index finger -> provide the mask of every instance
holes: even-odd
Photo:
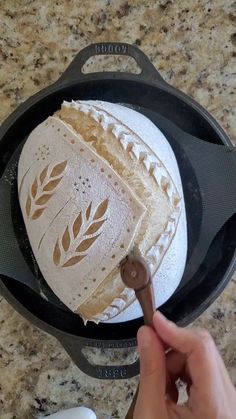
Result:
[[[218,352],[214,343],[210,335],[207,331],[199,331],[192,329],[182,328],[177,326],[172,322],[166,319],[160,312],[156,312],[153,319],[153,324],[156,332],[161,340],[177,351],[185,355],[188,368],[193,384],[197,387],[206,388],[213,379],[214,381],[214,376],[218,368]]]

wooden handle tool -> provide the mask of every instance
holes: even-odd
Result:
[[[151,274],[148,267],[146,261],[142,258],[129,255],[121,262],[120,269],[121,273],[121,277],[125,285],[130,288],[134,289],[137,298],[141,306],[143,312],[145,324],[152,327],[153,325],[153,315],[155,311],[155,306],[153,289],[152,285]],[[136,402],[138,394],[138,387],[130,407],[128,411],[125,419],[133,419],[133,415]]]

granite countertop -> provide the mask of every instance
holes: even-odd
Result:
[[[236,16],[236,2],[229,0],[207,0],[174,2],[170,0],[128,0],[89,0],[85,2],[74,0],[41,1],[37,0],[2,0],[0,8],[0,102],[0,121],[4,120],[17,106],[34,93],[56,80],[79,50],[95,41],[123,41],[136,44],[146,53],[167,82],[181,89],[208,109],[236,142],[235,96],[236,92],[236,34],[235,30]],[[0,419],[29,419],[52,413],[60,409],[80,405],[86,405],[96,410],[99,419],[123,418],[138,382],[138,378],[118,382],[98,381],[86,376],[78,370],[56,339],[37,329],[13,310],[5,300],[0,297]],[[233,278],[220,297],[195,324],[205,326],[214,336],[233,380],[236,385],[236,278]],[[86,71],[110,69],[135,70],[132,60],[121,58],[90,59]],[[126,350],[121,353],[110,350],[110,361],[131,360],[135,355]],[[107,352],[94,355],[97,361],[106,360]]]

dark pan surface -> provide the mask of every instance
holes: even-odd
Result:
[[[40,99],[15,120],[0,143],[0,172],[3,173],[12,154],[16,148],[32,130],[36,126],[59,108],[63,100],[94,99],[125,103],[138,108],[141,107],[161,115],[173,122],[183,130],[199,138],[206,139],[210,142],[218,144],[228,144],[227,139],[221,132],[217,133],[212,124],[202,117],[197,110],[169,92],[157,87],[151,87],[143,81],[139,83],[128,80],[110,80],[108,76],[106,80],[86,81],[79,82],[63,87],[59,86],[53,91]],[[188,323],[205,309],[216,297],[221,291],[225,285],[227,277],[223,283],[222,279],[229,269],[235,250],[235,219],[232,218],[215,239],[202,265],[189,283],[179,289],[169,301],[162,307],[162,311],[176,322]],[[102,324],[98,325],[90,324],[84,327],[82,320],[77,316],[63,308],[59,308],[56,301],[49,303],[28,288],[16,282],[5,279],[3,282],[12,295],[27,309],[34,315],[57,329],[79,336],[96,339],[129,339],[135,337],[138,327],[143,323],[141,319],[115,325]],[[13,219],[18,218],[18,222],[22,224],[21,216],[16,203],[16,190],[13,188]],[[28,240],[19,236],[15,228],[19,242]]]
[[[34,281],[37,283],[33,289],[42,295],[54,305],[63,310],[70,311],[57,297],[48,286],[41,273],[33,254],[25,227],[18,198],[17,183],[17,173],[16,169],[18,164],[18,160],[24,143],[27,139],[24,139],[17,148],[13,154],[8,164],[7,169],[4,173],[14,173],[14,178],[11,182],[11,213],[10,215],[14,230],[15,236],[22,254],[33,276]],[[185,154],[183,149],[180,143],[174,142],[171,136],[167,137],[171,145],[175,147],[175,151],[178,152],[179,156],[184,156],[182,160],[180,158],[180,164],[184,185],[188,185],[185,189],[185,193],[186,211],[188,215],[188,259],[192,252],[196,242],[199,233],[202,213],[201,197],[194,171],[189,160]],[[143,113],[147,113],[147,110],[139,107],[136,110]],[[169,127],[169,122],[167,119],[165,125]],[[132,109],[136,109],[133,105]],[[11,169],[15,167],[15,171]],[[192,192],[194,190],[194,195]]]

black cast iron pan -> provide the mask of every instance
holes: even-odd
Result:
[[[91,365],[82,353],[84,346],[106,347],[111,348],[135,346],[137,329],[142,323],[142,319],[114,325],[105,324],[84,326],[81,319],[65,308],[47,287],[33,258],[19,208],[16,189],[16,171],[19,154],[23,143],[32,129],[59,108],[63,100],[90,99],[97,99],[127,104],[149,117],[164,133],[174,149],[180,169],[184,190],[188,223],[188,260],[183,279],[178,289],[170,300],[162,306],[162,311],[170,318],[180,324],[188,324],[203,312],[222,291],[233,273],[235,266],[236,221],[235,217],[236,201],[234,187],[236,176],[236,163],[235,152],[228,136],[211,116],[198,104],[181,92],[165,83],[159,74],[143,53],[137,48],[128,44],[107,43],[92,45],[81,51],[56,83],[33,96],[18,108],[4,123],[0,129],[0,232],[1,236],[0,267],[1,276],[0,291],[11,304],[27,318],[43,329],[57,337],[81,370],[94,377],[101,378],[128,378],[139,373],[138,361],[129,366],[105,366]],[[87,59],[96,54],[120,54],[133,56],[143,71],[138,75],[114,72],[83,74],[81,69]]]

